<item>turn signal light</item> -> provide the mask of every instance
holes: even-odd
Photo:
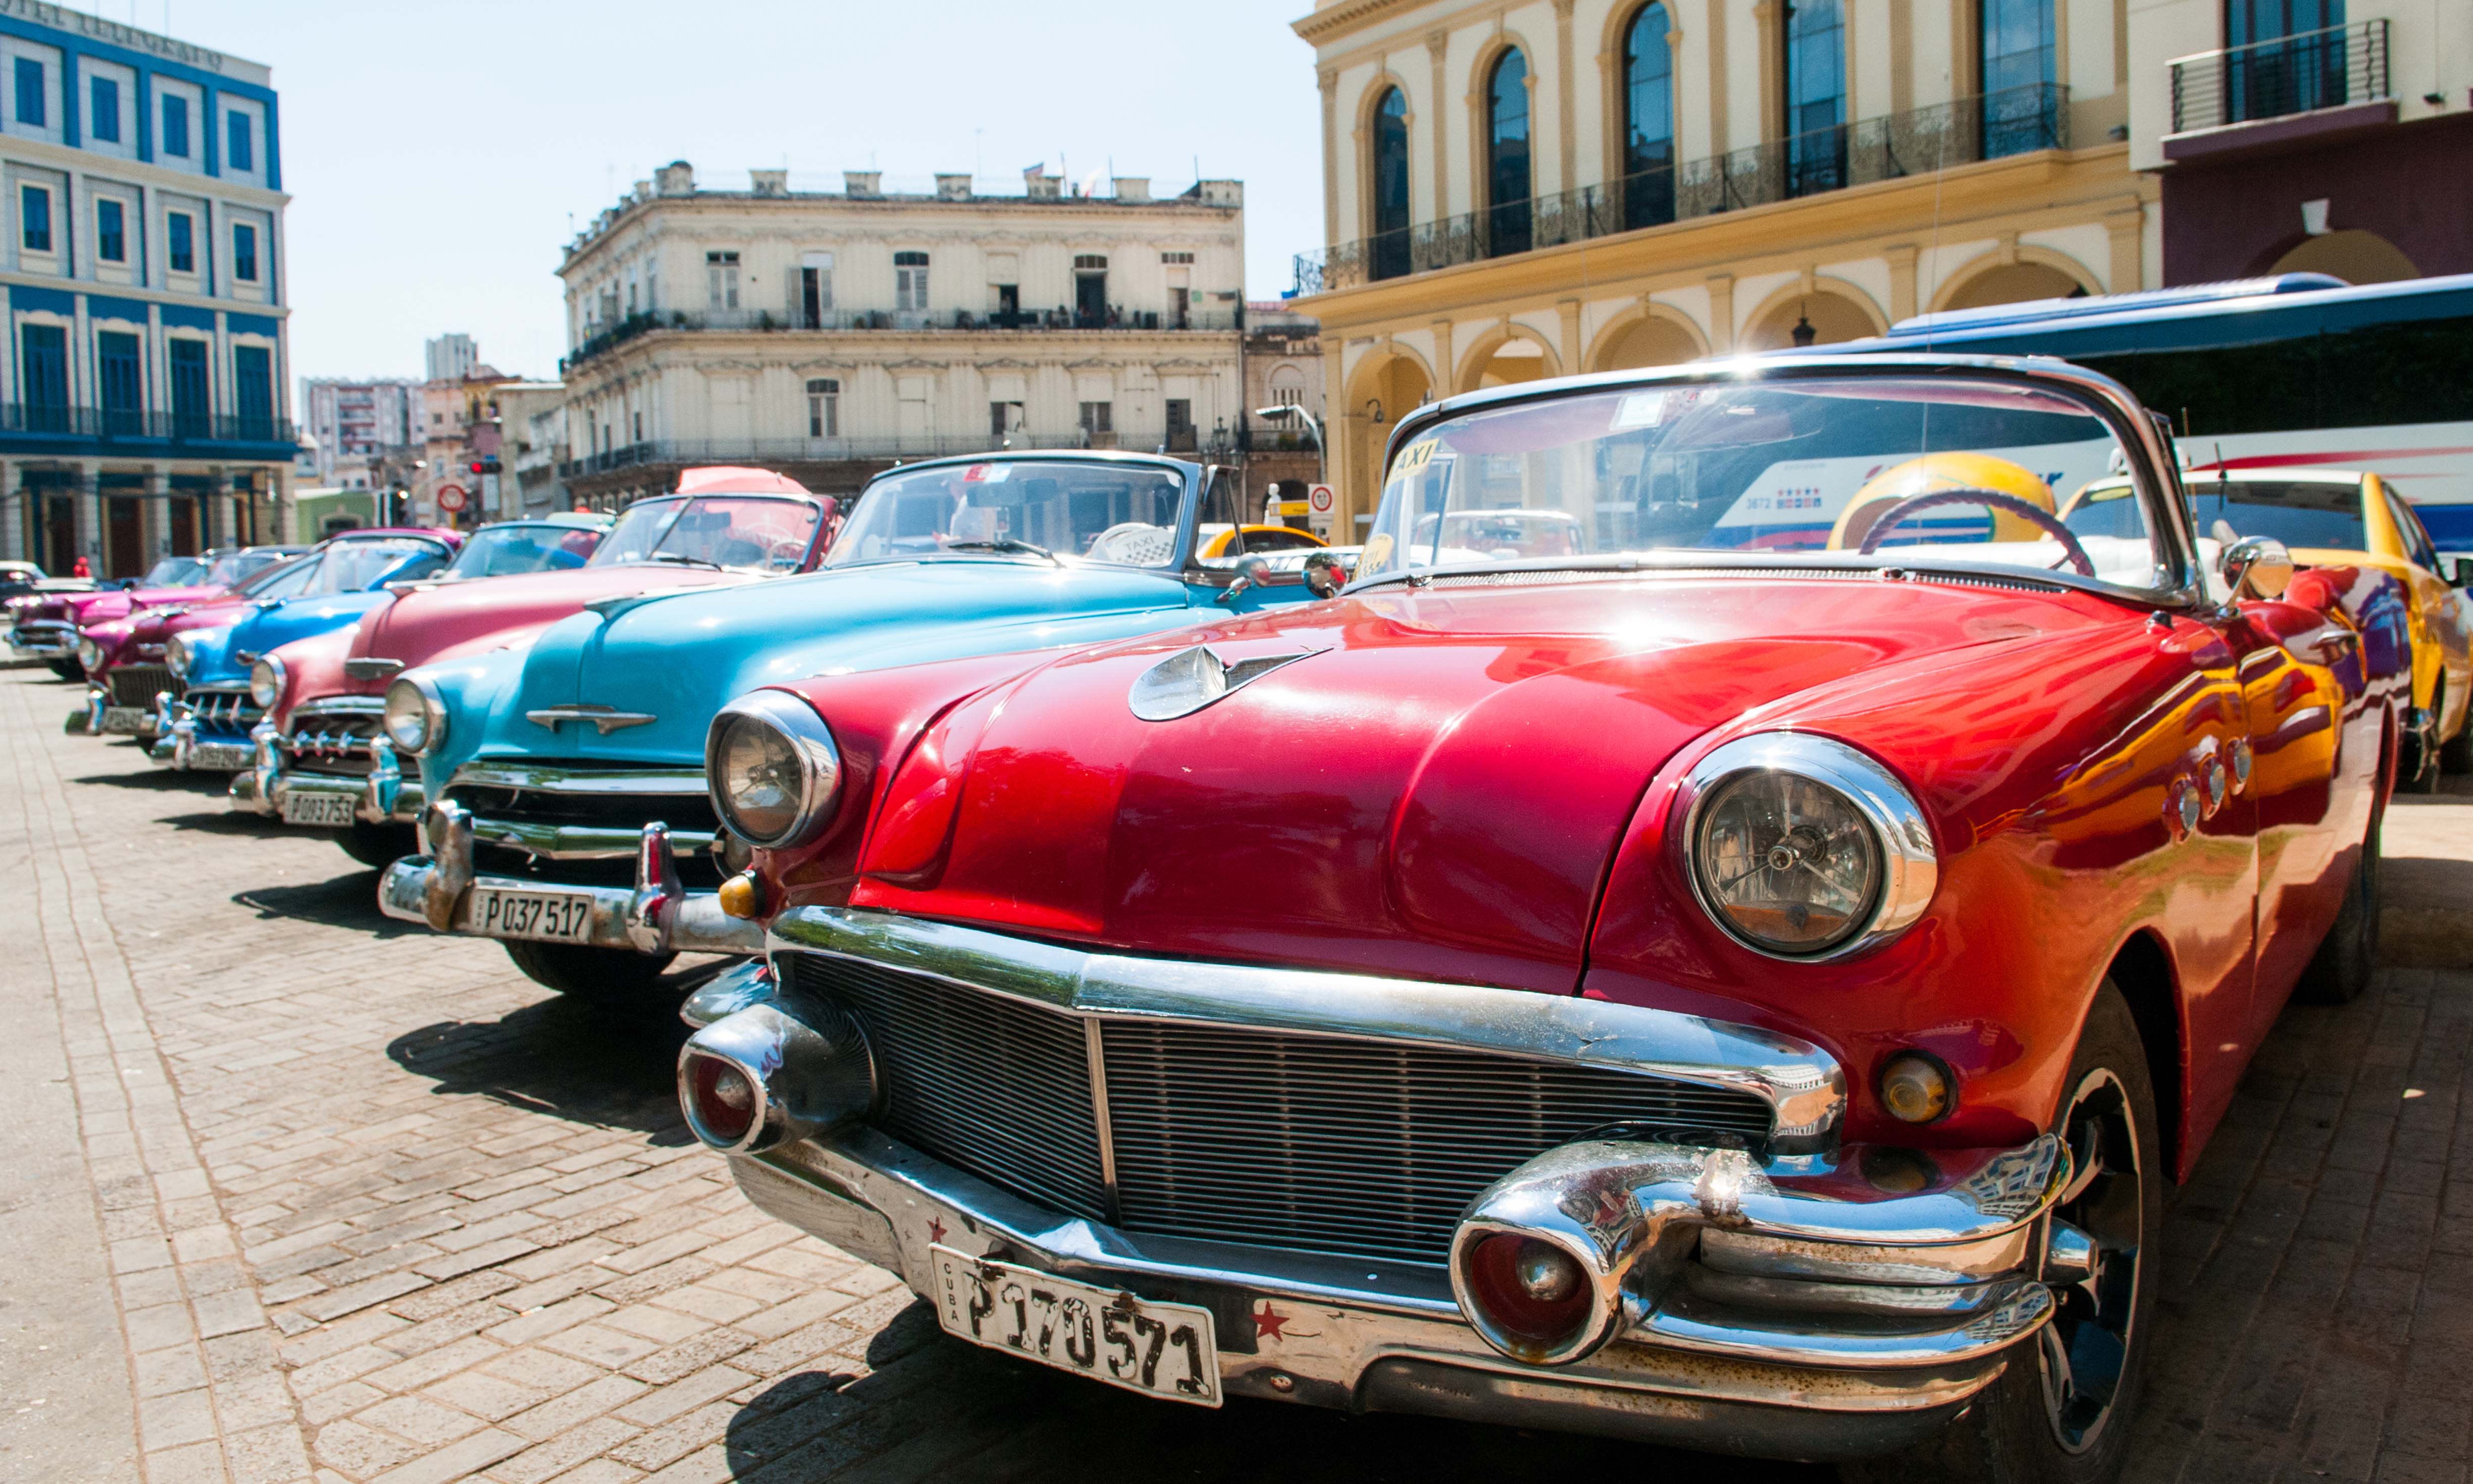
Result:
[[[756,1086],[742,1067],[731,1061],[708,1055],[692,1056],[687,1085],[691,1121],[710,1141],[732,1145],[746,1137],[756,1115],[758,1095]]]
[[[1955,1104],[1955,1089],[1951,1074],[1937,1059],[1911,1050],[1891,1057],[1881,1073],[1880,1093],[1884,1107],[1899,1120],[1917,1124],[1933,1122],[1947,1113]]]
[[[1467,1297],[1491,1326],[1505,1335],[1547,1350],[1556,1348],[1579,1332],[1589,1322],[1592,1303],[1590,1286],[1578,1260],[1559,1246],[1540,1238],[1499,1233],[1481,1240],[1467,1254],[1465,1275]]]
[[[760,880],[752,870],[732,876],[722,884],[718,892],[718,904],[726,916],[737,920],[756,921],[762,913],[764,894]]]

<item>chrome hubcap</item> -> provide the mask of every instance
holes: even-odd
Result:
[[[2144,1197],[2134,1119],[2125,1089],[2110,1071],[2098,1069],[2076,1088],[2062,1129],[2073,1158],[2073,1173],[2047,1235],[2043,1275],[2058,1302],[2055,1317],[2038,1334],[2039,1365],[2048,1419],[2062,1448],[2076,1453],[2095,1445],[2111,1419],[2129,1352],[2143,1250]]]

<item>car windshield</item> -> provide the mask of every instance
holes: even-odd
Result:
[[[446,563],[446,552],[431,542],[408,539],[383,539],[336,542],[325,550],[315,578],[302,589],[304,595],[324,595],[367,591],[383,582],[414,580],[433,574]]]
[[[520,523],[487,527],[471,535],[442,575],[454,580],[572,568],[584,565],[601,539],[601,530],[584,526]]]
[[[2187,485],[2197,532],[2221,541],[2243,537],[2271,538],[2291,548],[2365,549],[2366,541],[2362,492],[2358,483],[2234,481],[2210,482],[2201,477],[2189,480]]]
[[[1357,576],[1363,579],[1418,568],[1703,552],[1790,565],[1990,565],[2051,572],[2142,589],[2171,585],[2178,572],[2149,527],[2144,500],[2124,501],[2125,529],[2100,536],[2076,534],[2054,515],[2077,491],[2126,466],[2111,426],[2092,407],[2055,390],[1987,378],[1854,375],[1679,385],[1583,393],[1449,418],[1398,448]]]
[[[206,564],[196,557],[178,556],[165,558],[156,563],[139,581],[138,586],[145,588],[185,586],[197,583]]]
[[[602,566],[655,561],[671,561],[746,570],[774,572],[797,570],[812,542],[822,507],[817,501],[787,497],[727,494],[639,502],[628,508],[595,550],[588,564]]]
[[[868,489],[836,543],[827,564],[843,566],[869,562],[983,556],[992,551],[1077,557],[1096,562],[1141,566],[1165,566],[1173,556],[1186,482],[1176,470],[1150,465],[1101,461],[1024,460],[939,466],[881,478]]]
[[[261,569],[235,586],[235,593],[257,599],[280,598],[295,595],[315,576],[320,564],[320,557],[314,553],[283,561]]]
[[[245,550],[227,554],[216,559],[202,581],[200,585],[229,587],[285,559],[284,554],[267,550]]]

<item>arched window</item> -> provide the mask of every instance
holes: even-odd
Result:
[[[1390,87],[1374,108],[1372,149],[1373,231],[1371,275],[1378,279],[1405,275],[1409,270],[1409,173],[1406,102],[1401,89]]]
[[[1988,159],[2058,145],[2054,0],[1979,0],[1980,69],[1984,156]]]
[[[1527,69],[1524,55],[1516,48],[1505,51],[1493,64],[1486,91],[1486,142],[1488,200],[1488,256],[1524,251],[1532,246],[1532,181]]]
[[[1838,188],[1846,183],[1844,35],[1842,0],[1787,0],[1784,36],[1787,116],[1788,195],[1796,196]]]
[[[1667,37],[1671,27],[1665,5],[1653,3],[1644,7],[1625,33],[1623,59],[1623,153],[1622,213],[1626,228],[1664,224],[1673,220],[1673,87],[1671,52]]]

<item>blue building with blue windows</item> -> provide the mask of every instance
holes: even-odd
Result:
[[[236,541],[276,539],[296,447],[289,407],[282,189],[277,102],[268,67],[94,15],[31,0],[7,0],[0,8],[0,285],[6,297],[8,347],[0,362],[0,555],[30,558],[60,573],[84,557],[97,577],[138,575],[156,558]]]

